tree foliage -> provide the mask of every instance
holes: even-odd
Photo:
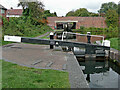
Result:
[[[101,13],[105,13],[105,15],[108,10],[113,10],[117,11],[118,9],[118,5],[113,2],[108,2],[110,3],[103,3],[100,10],[97,12]]]
[[[3,30],[2,28],[3,32],[3,36],[4,34],[7,35],[12,35],[19,36],[32,37],[39,36],[39,35],[48,31],[49,31],[53,30],[48,26],[44,24],[45,25],[39,24],[41,25],[34,25],[31,23],[31,19],[29,16],[25,22],[24,18],[26,17],[23,16],[21,17],[16,17],[18,18],[13,17],[9,19],[9,23],[7,19],[3,17]]]
[[[52,13],[50,13],[50,10],[45,10],[44,12],[44,16],[47,17],[57,17],[57,13],[56,12]]]
[[[118,12],[120,18],[120,0],[118,6]]]
[[[44,15],[44,4],[43,6],[42,2],[21,2],[17,5],[20,6],[20,4],[23,8],[23,15],[20,17],[15,17],[17,18],[13,17],[9,18],[9,23],[7,19],[3,17],[3,36],[4,34],[9,35],[22,36],[33,37],[37,36],[45,32],[52,30],[49,26],[46,25],[47,21],[47,20]]]
[[[71,16],[84,17],[90,17],[90,16],[94,17],[98,17],[99,15],[100,14],[90,12],[85,8],[81,8],[79,9],[78,9],[74,11],[73,10],[68,12],[66,15],[67,16]]]
[[[66,17],[71,16],[75,16],[75,12],[73,11],[69,11],[66,15]]]
[[[31,19],[31,23],[35,25],[39,25],[43,22],[41,21],[45,19],[43,18],[44,16],[44,4],[43,6],[42,2],[38,1],[36,2],[21,2],[17,5],[20,6],[24,7],[23,8],[23,16],[25,16],[26,21],[28,17]]]
[[[118,12],[117,14],[116,10],[108,10],[106,13],[106,22],[109,28],[110,26],[113,27],[117,27],[118,25]]]
[[[98,17],[100,15],[97,13],[89,12],[89,16],[94,17]]]
[[[106,18],[106,22],[108,27],[117,27],[118,25],[118,16],[119,10],[118,9],[118,5],[113,2],[107,2],[109,3],[104,3],[101,5],[101,9],[98,11],[100,14],[104,14]]]
[[[89,13],[87,9],[85,8],[79,8],[81,9],[77,9],[75,12],[75,16],[78,16],[85,17],[89,16]]]

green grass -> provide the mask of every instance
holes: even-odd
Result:
[[[2,46],[5,45],[13,43],[16,43],[14,42],[3,41],[2,39],[2,45],[1,43]]]
[[[118,48],[118,38],[113,38],[109,39],[111,44],[111,48],[112,48],[116,49],[120,51],[120,48]]]
[[[39,69],[30,68],[21,66],[14,64],[13,64],[9,62],[3,61],[2,64],[2,87],[5,88],[70,88],[70,86],[68,76],[68,72],[59,71],[55,70]]]

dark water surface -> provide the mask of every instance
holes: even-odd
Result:
[[[111,62],[107,60],[102,61],[90,60],[84,60],[86,61],[79,62],[80,66],[83,71],[85,77],[89,84],[90,88],[118,88],[119,85],[118,84],[120,81],[119,82],[118,77],[120,77],[120,67],[112,62]]]

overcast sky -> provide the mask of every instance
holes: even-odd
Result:
[[[100,8],[102,3],[111,2],[115,2],[117,5],[120,0],[41,0],[45,6],[45,10],[46,9],[50,10],[50,12],[57,12],[57,15],[60,16],[65,16],[67,12],[72,11],[70,10],[75,10],[81,8],[87,8],[87,10],[91,12],[96,12],[97,14],[97,12]],[[8,9],[10,9],[10,7],[13,7],[14,9],[18,9],[17,5],[19,2],[19,0],[0,0],[0,4],[1,4]],[[20,6],[19,8],[21,8]]]

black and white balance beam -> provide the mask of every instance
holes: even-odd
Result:
[[[4,37],[4,41],[19,42],[27,43],[38,44],[53,45],[57,46],[61,46],[76,47],[84,47],[82,48],[91,46],[94,47],[96,49],[101,49],[110,50],[110,47],[104,46],[93,44],[86,43],[80,42],[71,42],[67,41],[55,40],[41,39],[38,39],[25,37],[13,36],[9,36],[5,35]]]

